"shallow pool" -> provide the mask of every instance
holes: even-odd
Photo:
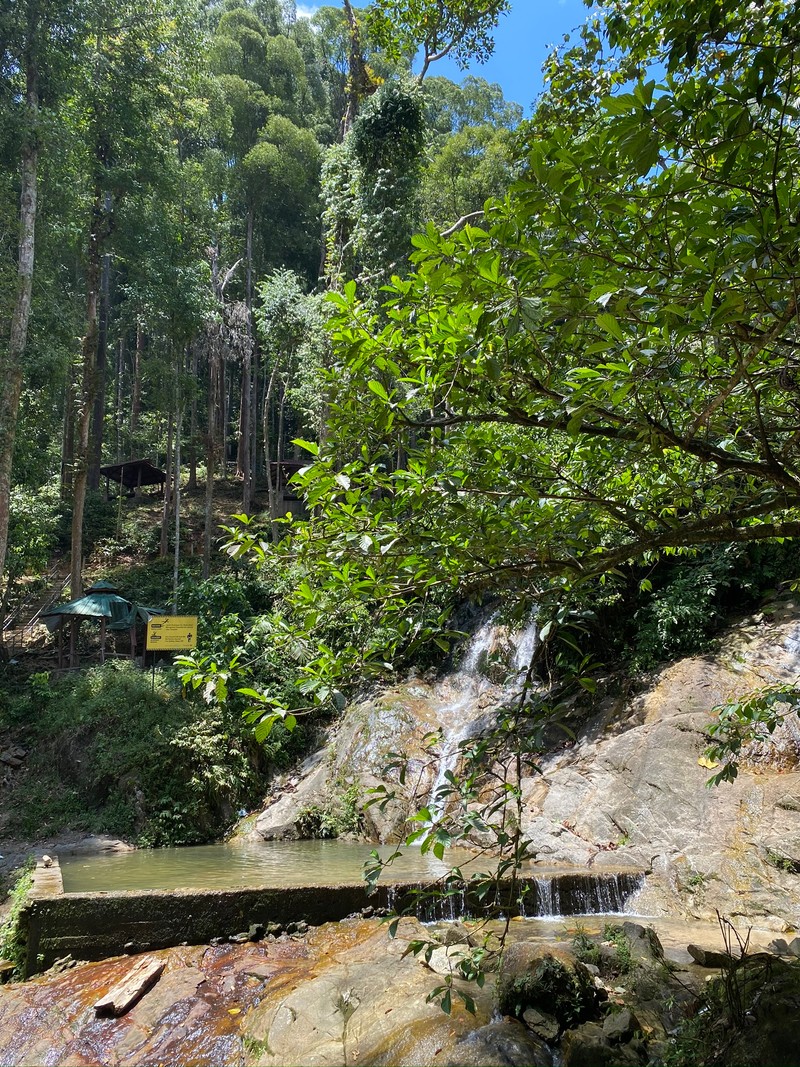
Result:
[[[153,889],[221,889],[264,886],[285,887],[358,883],[363,877],[363,867],[375,845],[335,840],[306,840],[302,841],[234,842],[176,848],[148,849],[104,855],[59,855],[65,893]],[[382,883],[435,880],[459,863],[468,871],[486,869],[489,861],[477,859],[467,850],[448,849],[445,864],[429,853],[423,855],[419,849],[409,848],[390,866],[381,878]],[[382,856],[387,857],[394,851],[393,846],[377,846]]]

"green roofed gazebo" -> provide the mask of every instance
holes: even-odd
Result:
[[[136,647],[136,621],[145,621],[163,611],[135,604],[120,595],[116,587],[105,581],[100,581],[89,587],[81,598],[52,607],[41,616],[51,633],[58,630],[58,668],[62,668],[63,654],[63,629],[66,621],[70,621],[70,667],[76,666],[77,633],[83,619],[98,619],[100,626],[100,661],[104,663],[107,628],[116,631],[128,630],[131,638],[131,656],[135,659]]]

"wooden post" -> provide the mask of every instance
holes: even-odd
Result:
[[[77,646],[78,618],[74,616],[70,616],[70,649],[69,665],[72,669],[77,666]]]
[[[106,636],[107,620],[105,616],[102,616],[100,623],[100,663],[104,664],[105,660],[106,640]]]
[[[58,623],[58,669],[61,670],[63,666],[63,638],[64,616],[60,616]]]

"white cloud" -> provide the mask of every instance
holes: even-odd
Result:
[[[303,18],[310,19],[319,10],[319,6],[317,5],[298,3],[296,9],[298,18]]]

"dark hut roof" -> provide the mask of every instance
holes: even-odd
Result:
[[[100,473],[112,480],[130,489],[145,485],[162,484],[166,481],[166,473],[158,468],[146,459],[137,459],[118,464],[109,465],[100,468]]]

